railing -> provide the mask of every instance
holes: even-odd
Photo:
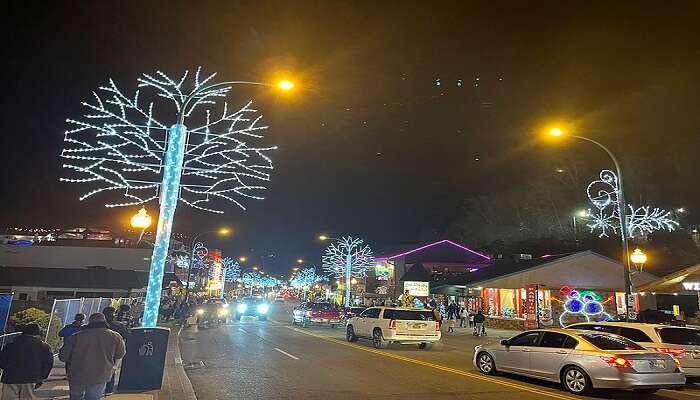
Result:
[[[13,332],[15,333],[11,333],[0,335],[0,350],[2,350],[6,344],[8,344],[13,342],[15,338],[21,334],[20,332]]]
[[[52,350],[57,351],[62,344],[62,340],[58,335],[59,331],[65,326],[73,322],[76,314],[81,313],[88,318],[91,314],[100,312],[106,307],[110,306],[117,309],[124,304],[134,305],[143,303],[143,297],[136,298],[86,298],[55,300],[51,312],[48,326],[46,332],[46,342],[51,346]]]

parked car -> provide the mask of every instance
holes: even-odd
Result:
[[[599,388],[632,389],[641,393],[652,393],[662,388],[675,388],[685,385],[685,376],[680,367],[680,362],[671,355],[647,350],[630,340],[621,336],[609,333],[562,329],[542,329],[528,331],[496,344],[476,346],[473,361],[474,366],[485,374],[492,375],[500,371],[561,383],[566,390],[579,395],[587,393]]]
[[[360,338],[367,338],[372,340],[374,347],[379,348],[386,347],[389,343],[412,344],[417,344],[420,349],[428,349],[431,344],[441,339],[441,332],[439,324],[435,319],[432,310],[419,309],[384,307],[372,307],[365,310],[359,315],[348,320],[346,330],[346,339],[350,342],[356,341]]]
[[[294,308],[292,315],[292,325],[298,324],[304,327],[314,324],[319,325],[329,325],[332,329],[342,323],[340,310],[332,304],[327,302],[305,302]]]
[[[244,297],[237,302],[235,318],[236,320],[240,320],[244,316],[253,316],[258,318],[258,320],[263,321],[267,320],[270,307],[268,303],[261,297]]]
[[[679,360],[689,382],[700,381],[700,329],[656,324],[617,322],[595,322],[593,323],[577,323],[566,327],[570,329],[588,330],[618,334],[637,343],[646,349],[670,354]]]
[[[225,299],[221,299],[213,298],[214,299],[209,299],[197,307],[196,312],[196,322],[199,327],[209,326],[214,325],[218,326],[222,323],[226,323],[229,315],[229,304]]]

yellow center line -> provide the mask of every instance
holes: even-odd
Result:
[[[435,369],[499,385],[515,389],[538,394],[552,398],[564,400],[577,400],[580,398],[546,391],[515,383],[504,381],[485,375],[452,368],[440,365],[383,351],[354,344],[326,336],[320,335],[293,327],[288,327],[297,332],[341,345],[372,353],[386,357]]]

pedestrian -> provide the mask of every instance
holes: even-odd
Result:
[[[454,302],[453,302],[449,304],[447,308],[447,316],[448,320],[449,320],[453,319],[456,315],[456,306]]]
[[[453,318],[449,318],[448,321],[448,333],[454,333],[455,323],[455,319]]]
[[[475,317],[473,313],[469,312],[468,319],[469,323],[469,327],[472,328],[474,325],[474,317]]]
[[[41,333],[39,325],[35,324],[28,324],[21,328],[21,335],[17,336],[12,343],[7,344],[0,353],[0,368],[3,372],[1,380],[2,384],[2,391],[0,395],[1,400],[14,400],[35,399],[35,391],[49,375],[53,366],[53,355],[49,346],[40,339]]]
[[[466,324],[467,314],[466,308],[462,307],[460,310],[460,328],[464,328]]]
[[[70,394],[70,400],[99,400],[104,396],[107,383],[113,376],[116,364],[126,354],[125,342],[119,334],[109,328],[104,314],[96,313],[90,316],[88,325],[75,335],[67,338],[59,353],[59,360],[66,362]]]
[[[73,335],[81,330],[83,325],[84,325],[85,315],[81,313],[77,313],[74,318],[74,321],[61,329],[58,333],[59,337],[65,338]]]
[[[434,308],[433,310],[433,314],[435,319],[438,323],[439,330],[440,329],[441,329],[443,317],[442,318],[442,314],[438,308]]]
[[[485,317],[480,309],[474,317],[474,321],[475,327],[474,332],[475,336],[477,336],[486,335],[485,326],[484,328]]]
[[[121,337],[123,341],[127,341],[128,331],[127,327],[123,324],[115,320],[115,309],[112,307],[105,307],[103,310],[103,314],[105,318],[108,328],[118,333]],[[110,380],[107,382],[105,390],[105,395],[111,395],[114,391],[114,383],[115,381],[116,369]]]

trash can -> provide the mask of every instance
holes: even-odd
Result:
[[[154,328],[135,328],[131,330],[126,343],[127,353],[123,360],[118,385],[118,391],[137,391],[156,390],[161,389],[164,370],[170,330],[166,328],[158,327]]]

